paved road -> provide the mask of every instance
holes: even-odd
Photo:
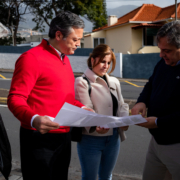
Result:
[[[135,126],[131,126],[127,132],[127,140],[121,144],[121,148],[119,156],[114,172],[119,178],[118,174],[124,175],[132,176],[135,180],[135,177],[140,178],[142,173],[145,158],[145,154],[147,150],[148,144],[150,139],[150,135],[146,129]],[[10,141],[12,149],[13,165],[14,169],[15,168],[19,167],[20,158],[19,151],[19,129],[20,123],[11,113],[6,107],[0,107],[0,112],[4,120],[5,125]],[[145,83],[145,81],[131,81],[121,80],[121,86],[123,97],[126,99],[137,99],[137,98],[142,90]],[[77,154],[76,147],[76,143],[72,143],[72,158],[70,166],[70,171],[74,176],[75,172],[77,174],[77,179],[79,179],[81,173],[80,166]],[[9,89],[10,87],[11,80],[6,80],[12,77],[12,73],[0,73],[0,93],[2,89]]]
[[[136,126],[130,126],[129,130],[126,132],[127,138],[121,145],[121,148],[119,156],[114,172],[116,174],[126,175],[136,177],[141,177],[142,172],[145,158],[145,154],[147,150],[148,144],[150,139],[150,135],[146,129]],[[3,118],[5,125],[10,141],[12,149],[12,154],[14,167],[18,167],[20,158],[19,151],[19,128],[20,124],[18,120],[9,112],[8,108],[2,107],[0,107],[0,112]],[[73,172],[80,172],[80,166],[77,154],[76,147],[76,143],[72,143],[72,158],[70,167]]]
[[[121,84],[122,94],[125,100],[126,99],[137,99],[144,86],[146,82],[141,80],[142,81],[133,81],[119,80],[122,82],[120,82]],[[8,89],[10,88],[11,80],[8,78],[11,78],[13,74],[11,73],[1,73],[0,71],[0,74],[1,75],[5,78],[7,79],[3,79],[0,75],[0,84],[0,89]],[[1,98],[1,93],[0,96]]]

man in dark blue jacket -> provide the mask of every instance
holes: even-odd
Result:
[[[147,154],[146,161],[143,174],[143,180],[163,180],[165,177],[168,170],[172,176],[173,180],[180,180],[180,129],[179,131],[180,123],[180,21],[174,21],[169,23],[168,23],[161,27],[157,34],[157,38],[158,46],[160,49],[160,57],[162,58],[157,64],[152,75],[149,79],[138,99],[137,104],[133,107],[132,112],[133,115],[141,113],[144,117],[146,113],[146,108],[148,108],[147,117],[147,123],[138,124],[143,127],[148,128],[152,136]]]

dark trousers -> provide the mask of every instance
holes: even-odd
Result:
[[[71,151],[71,146],[70,133],[54,134],[52,133],[42,134],[36,131],[26,129],[21,127],[20,130],[20,143],[21,163],[21,167],[23,178],[23,180],[67,180],[68,178],[68,169],[70,161]]]

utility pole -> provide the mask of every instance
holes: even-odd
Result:
[[[177,0],[175,0],[175,21],[177,21]]]

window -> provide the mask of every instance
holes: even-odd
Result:
[[[156,40],[155,39],[157,38],[155,38],[158,31],[158,29],[156,28],[144,28],[143,31],[143,41],[145,42],[143,42],[145,46],[154,46],[158,45],[156,44]]]
[[[84,43],[81,42],[81,48],[84,48]]]
[[[105,38],[94,38],[94,49],[97,45],[101,44],[105,44]]]

